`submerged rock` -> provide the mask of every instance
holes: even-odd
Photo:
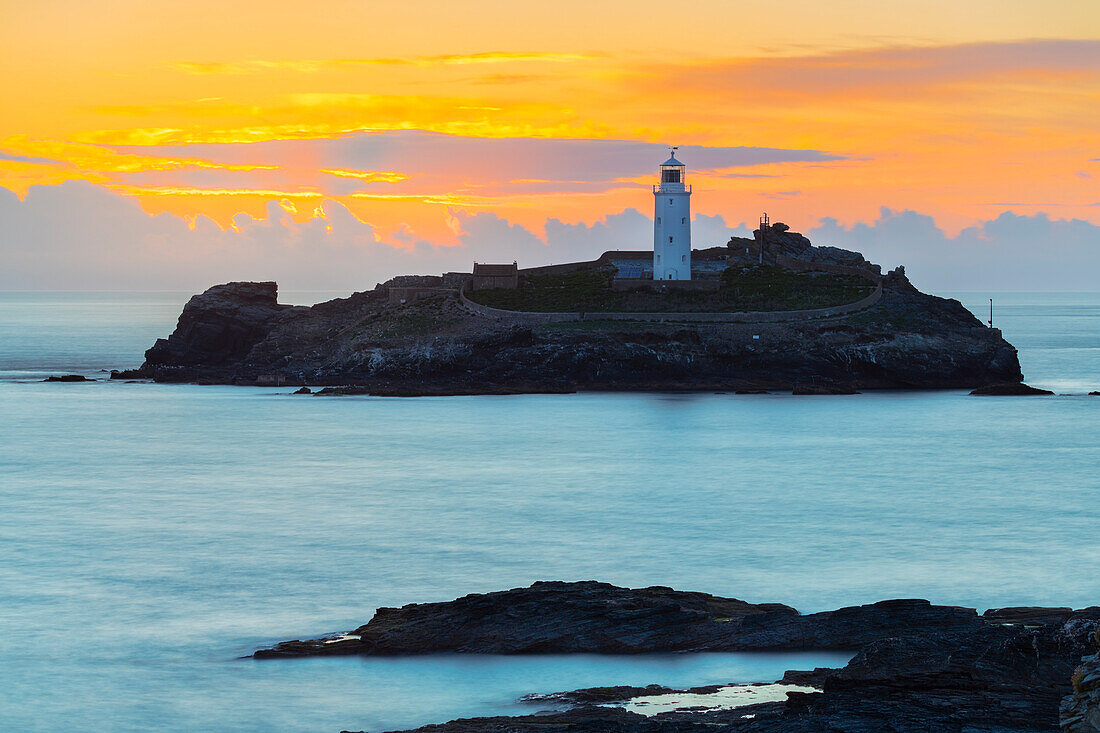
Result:
[[[297,395],[305,395],[312,394],[312,390],[307,386],[303,386],[293,392],[292,394]]]
[[[970,392],[971,395],[993,396],[1016,396],[1039,395],[1054,395],[1052,391],[1032,387],[1021,382],[993,384],[977,388]]]
[[[532,693],[519,698],[518,702],[529,704],[541,703],[560,704],[566,704],[574,706],[620,702],[636,697],[647,695],[656,695],[676,692],[676,689],[661,685],[653,684],[646,686],[629,686],[625,685],[584,688],[570,691],[549,693]]]
[[[370,388],[363,386],[331,386],[320,389],[316,394],[324,396],[341,395],[366,395],[370,394]]]
[[[859,394],[859,392],[849,387],[840,385],[823,383],[822,384],[813,383],[796,385],[792,391],[792,395],[850,395]]]
[[[78,374],[68,374],[66,375],[52,375],[43,380],[45,382],[84,382],[97,381]]]

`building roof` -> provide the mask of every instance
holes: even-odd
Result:
[[[506,264],[490,264],[474,263],[473,274],[477,276],[492,277],[510,276],[516,275],[518,271],[518,267],[516,263]]]
[[[675,158],[675,154],[673,153],[668,160],[661,164],[663,166],[684,166],[684,164]]]

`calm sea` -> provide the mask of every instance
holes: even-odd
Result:
[[[982,608],[1013,604],[1100,605],[1100,445],[1100,398],[1084,394],[1100,387],[1100,294],[995,294],[995,323],[1017,347],[1028,382],[1065,394],[1049,398],[977,398],[958,391],[821,397],[642,394],[603,394],[395,399],[291,397],[282,389],[112,383],[42,384],[48,374],[137,366],[151,341],[170,332],[187,293],[0,293],[0,730],[387,730],[471,715],[515,712],[517,695],[603,684],[693,684],[772,680],[784,669],[844,663],[844,655],[694,655],[639,657],[448,657],[255,661],[238,658],[274,641],[347,630],[367,621],[375,608],[525,585],[539,579],[598,579],[626,585],[662,584],[817,610],[899,596]],[[985,319],[990,294],[955,294]],[[338,294],[285,293],[289,302],[315,302]]]

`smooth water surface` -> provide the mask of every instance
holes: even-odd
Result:
[[[168,334],[187,294],[17,294],[0,298],[0,729],[191,730],[383,730],[478,714],[514,713],[517,695],[603,684],[687,685],[776,679],[784,669],[844,663],[838,655],[691,655],[644,657],[437,657],[386,659],[241,660],[259,645],[355,628],[379,606],[437,600],[551,579],[598,579],[625,585],[661,584],[816,610],[901,596],[972,606],[1100,604],[1098,399],[1084,394],[1100,387],[1100,294],[1004,294],[995,296],[995,323],[1018,348],[1028,382],[1075,395],[1045,398],[976,398],[959,391],[844,396],[599,394],[431,398],[295,397],[280,389],[125,383],[43,384],[44,374],[136,366],[154,337]],[[984,318],[985,294],[963,294],[961,300]]]

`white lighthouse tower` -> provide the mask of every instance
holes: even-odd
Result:
[[[685,185],[685,165],[675,158],[675,146],[670,157],[660,167],[660,184],[653,187],[655,202],[654,227],[654,259],[653,276],[655,280],[691,280],[690,187]]]

